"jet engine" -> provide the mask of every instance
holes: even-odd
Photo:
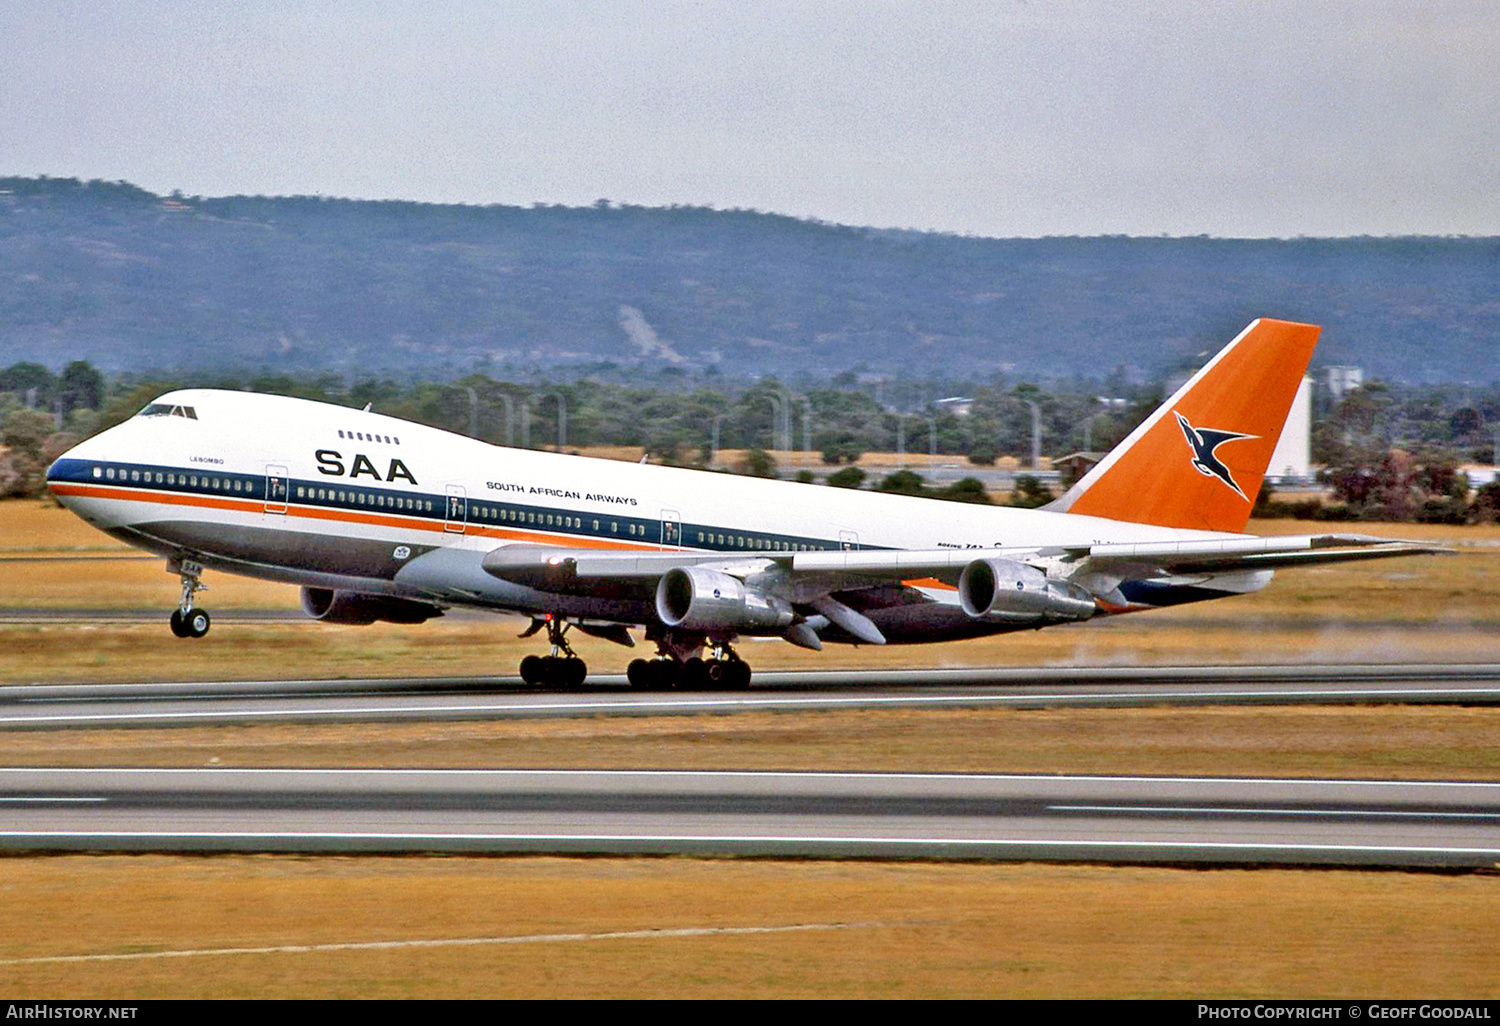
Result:
[[[1042,571],[1028,565],[1006,559],[985,559],[972,562],[966,566],[960,577],[958,590],[961,606],[970,617],[1003,623],[1034,624],[1088,620],[1097,608],[1092,594],[1076,584],[1049,579]]]
[[[319,621],[341,624],[366,625],[379,621],[409,624],[420,623],[434,617],[443,615],[443,609],[428,604],[404,599],[340,590],[304,587],[301,590],[301,605],[307,615]]]
[[[782,630],[794,623],[795,615],[789,603],[748,586],[739,579],[718,571],[694,567],[671,569],[661,577],[656,592],[655,604],[658,616],[666,626],[690,630],[711,630],[726,629],[738,631]]]

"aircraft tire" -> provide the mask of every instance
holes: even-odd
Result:
[[[702,673],[702,688],[708,690],[720,690],[726,687],[725,681],[726,677],[725,670],[727,664],[722,660],[713,660],[704,663]]]
[[[738,659],[733,659],[725,663],[725,670],[723,687],[728,690],[748,690],[752,674],[751,668],[748,663]]]
[[[650,690],[659,691],[667,691],[676,688],[681,680],[681,665],[669,658],[650,661]]]
[[[587,676],[587,667],[585,661],[575,657],[558,660],[556,679],[563,687],[576,688],[583,684]]]
[[[635,659],[627,666],[627,679],[632,689],[648,691],[671,690],[678,676],[678,665],[670,660],[657,660]]]
[[[211,618],[206,610],[195,608],[182,619],[183,629],[186,637],[201,638],[207,634],[211,626]]]
[[[171,631],[176,637],[185,639],[189,636],[180,609],[173,609],[169,622]]]
[[[709,668],[711,664],[700,658],[694,657],[687,660],[681,665],[678,685],[682,690],[695,691],[706,690],[712,687]]]
[[[651,679],[650,662],[643,659],[635,659],[630,662],[627,668],[627,679],[630,687],[635,690],[651,690]]]
[[[543,658],[535,655],[529,655],[520,660],[519,671],[524,682],[530,685],[537,685],[543,683],[544,677],[544,669]]]

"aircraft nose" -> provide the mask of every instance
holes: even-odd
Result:
[[[44,481],[49,490],[61,501],[62,496],[56,488],[74,482],[81,482],[87,479],[90,463],[80,457],[81,444],[66,451],[52,462],[46,469]]]
[[[57,493],[56,486],[62,484],[68,480],[67,467],[69,456],[65,453],[50,464],[45,473],[45,485],[55,498],[61,501],[63,497]]]

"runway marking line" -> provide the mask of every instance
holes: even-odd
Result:
[[[1317,818],[1328,817],[1489,819],[1500,819],[1500,813],[1378,810],[1301,809],[1238,807],[1156,806],[1066,804],[1048,805],[1047,811],[1140,813],[1145,814],[1171,814],[1309,817]]]
[[[1179,692],[1165,690],[1146,692],[1043,692],[1006,695],[863,697],[802,699],[777,697],[712,700],[631,700],[596,703],[505,703],[403,706],[372,706],[255,710],[25,716],[0,716],[0,726],[63,724],[237,720],[242,721],[292,719],[312,720],[338,718],[362,719],[411,718],[431,719],[447,716],[487,716],[556,714],[589,715],[651,711],[663,713],[696,711],[896,706],[900,707],[1014,705],[1042,702],[1060,705],[1174,700],[1210,700],[1215,701],[1312,699],[1389,700],[1431,697],[1436,693],[1452,701],[1459,698],[1500,697],[1500,687],[1415,689],[1409,688]]]
[[[117,841],[168,840],[179,842],[235,841],[406,842],[473,842],[595,844],[649,844],[670,843],[756,845],[764,844],[813,846],[822,849],[881,846],[902,850],[938,847],[969,850],[1023,848],[1130,850],[1147,848],[1191,852],[1229,852],[1268,851],[1312,853],[1439,855],[1479,855],[1500,860],[1500,843],[1484,847],[1405,844],[1357,844],[1332,842],[1143,840],[986,837],[835,836],[780,834],[704,834],[466,833],[250,831],[0,830],[0,842],[32,840],[42,847],[64,840],[108,840]]]
[[[107,954],[86,954],[0,959],[0,965],[18,965],[245,955],[467,946],[580,942],[640,939],[665,939],[877,928],[895,925],[876,922],[854,922],[850,923],[821,923],[752,927],[706,927],[662,928],[592,933],[569,933],[477,938],[452,938],[266,946],[262,947],[192,949]]]
[[[210,775],[227,777],[265,775],[348,777],[431,776],[473,777],[478,776],[652,778],[680,777],[773,779],[778,780],[884,780],[969,782],[1126,783],[1257,784],[1307,786],[1335,785],[1380,788],[1442,788],[1487,790],[1500,789],[1500,781],[1283,777],[1234,777],[1157,775],[840,771],[751,770],[534,769],[514,768],[497,769],[356,767],[83,767],[48,767],[0,766],[0,781],[7,775],[29,775],[83,776],[99,774],[158,776]]]

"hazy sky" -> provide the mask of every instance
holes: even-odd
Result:
[[[1009,236],[1115,233],[1193,235],[1500,234],[1500,4],[1490,0],[1223,0],[1219,3],[1037,0],[862,2],[794,0],[435,3],[0,0],[0,173],[128,180],[157,192],[309,194],[454,202],[701,204],[762,209],[836,222]]]

